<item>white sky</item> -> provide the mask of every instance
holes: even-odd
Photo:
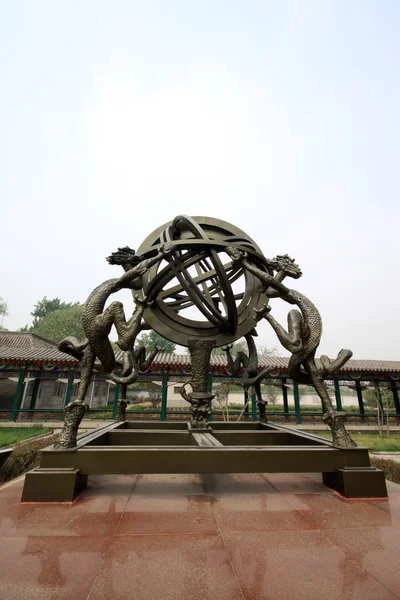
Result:
[[[178,214],[203,214],[227,220],[247,231],[270,257],[286,252],[295,257],[305,275],[293,285],[311,298],[320,309],[325,327],[320,352],[333,356],[343,347],[352,348],[355,358],[399,359],[399,141],[399,3],[394,1],[236,1],[170,2],[28,1],[15,0],[1,6],[0,31],[2,90],[0,97],[1,230],[0,243],[0,295],[8,302],[10,315],[3,323],[10,330],[30,323],[33,304],[44,296],[83,302],[96,285],[121,271],[106,264],[105,257],[122,244],[137,248],[149,232]],[[259,327],[259,343],[272,347],[279,344],[266,322]],[[274,315],[285,324],[287,308],[273,305]]]

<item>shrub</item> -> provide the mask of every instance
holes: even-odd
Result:
[[[385,478],[391,481],[396,483],[400,483],[400,463],[396,461],[388,459],[375,457],[370,455],[370,460],[372,465],[377,468],[381,469],[384,473]]]
[[[40,456],[40,451],[44,448],[55,443],[59,437],[57,433],[49,436],[39,438],[39,439],[28,442],[19,442],[15,447],[13,451],[0,470],[0,484],[4,483],[21,475],[37,466],[39,464]]]

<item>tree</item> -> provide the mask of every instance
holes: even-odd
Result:
[[[33,325],[34,327],[38,321],[53,312],[59,310],[63,310],[68,309],[75,306],[79,306],[78,302],[73,303],[69,303],[63,302],[58,298],[49,299],[45,296],[35,304],[34,308],[31,314],[34,318]]]
[[[243,351],[247,353],[247,344],[245,340],[244,339],[240,339],[234,343],[232,348],[231,349],[231,353],[232,355],[236,355],[239,351]],[[212,350],[212,354],[217,355],[224,355],[225,357],[225,352],[222,347],[219,347]]]
[[[366,407],[376,409],[378,400],[375,388],[368,388],[363,391],[363,400]],[[382,402],[385,409],[387,403],[391,409],[394,407],[394,401],[392,392],[388,389],[381,386],[380,391]]]
[[[257,346],[257,348],[258,356],[261,357],[266,358],[276,356],[280,356],[276,347],[269,348],[265,346]]]
[[[0,297],[0,326],[2,327],[4,317],[8,316],[8,307],[7,302],[4,301],[2,297]]]
[[[155,410],[160,406],[162,398],[162,390],[161,386],[155,383],[151,382],[146,382],[146,387],[148,396],[146,397],[151,404],[153,410]]]
[[[76,304],[67,308],[62,308],[51,312],[38,320],[32,326],[31,331],[45,337],[57,342],[68,336],[73,336],[82,341],[85,337],[82,325],[82,314],[84,305]]]
[[[163,351],[169,354],[174,353],[176,346],[175,344],[169,341],[153,330],[148,333],[143,333],[137,340],[137,345],[141,345],[145,346],[147,354],[154,350],[156,346],[164,349]]]
[[[265,358],[273,356],[278,356],[278,352],[276,347],[270,348],[263,346],[257,346],[257,352],[259,357],[263,357]],[[239,339],[241,340],[236,341],[231,349],[231,353],[234,357],[238,352],[242,351],[248,354],[248,348],[247,343],[244,338]],[[219,355],[225,355],[223,347],[213,348],[212,354]]]
[[[268,402],[274,405],[275,405],[278,399],[279,394],[276,387],[272,385],[267,385],[265,389],[265,391],[267,396]]]

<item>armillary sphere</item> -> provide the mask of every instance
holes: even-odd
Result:
[[[255,325],[254,308],[259,308],[269,300],[260,290],[260,281],[239,265],[233,263],[225,253],[226,246],[234,246],[246,252],[249,258],[262,268],[268,271],[268,262],[257,245],[245,232],[225,221],[204,217],[177,216],[173,221],[161,226],[146,238],[136,252],[144,258],[152,257],[161,244],[170,243],[174,249],[165,262],[152,267],[144,279],[143,291],[151,305],[144,313],[144,319],[152,329],[173,342],[184,346],[188,346],[188,339],[213,339],[217,347],[233,342],[248,333]],[[202,313],[203,321],[191,317],[190,312]],[[238,284],[242,282],[242,289],[234,291]],[[197,312],[189,309],[197,308]]]

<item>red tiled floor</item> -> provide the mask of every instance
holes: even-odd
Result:
[[[217,533],[218,529],[208,497],[204,495],[200,496],[171,495],[163,496],[157,495],[139,496],[135,494],[130,498],[116,534],[131,534],[180,533]]]
[[[221,539],[218,535],[184,535],[150,536],[115,536],[89,600],[108,600],[112,599],[125,600],[203,600],[244,600]]]
[[[100,567],[108,543],[106,539],[92,537],[88,538],[82,537],[77,538],[55,536],[51,537],[36,537],[0,538],[0,597],[15,600],[86,600]]]
[[[123,509],[127,502],[127,498],[123,499],[104,497],[86,497],[71,505],[34,505],[34,510],[7,532],[8,536],[85,536],[109,536],[113,534],[123,513]]]
[[[290,502],[319,528],[324,529],[348,528],[386,526],[396,526],[400,525],[400,519],[383,510],[375,504],[369,502],[364,500],[346,500],[341,498],[335,494],[329,495],[313,495],[309,494],[289,495],[284,495]],[[378,503],[384,503],[388,500],[379,500]]]
[[[206,474],[201,476],[203,488],[208,495],[217,494],[249,494],[268,493],[272,494],[278,492],[263,474]]]
[[[289,502],[283,495],[275,493],[273,494],[251,494],[212,496],[211,500],[215,516],[222,531],[251,531],[274,530],[300,530],[317,529],[315,525]]]
[[[400,578],[399,561],[400,539],[400,528],[392,527],[372,527],[363,529],[350,529],[330,530],[325,532],[326,536],[336,545],[344,550],[347,560],[353,562],[370,573],[399,597],[400,597]]]
[[[0,496],[0,535],[3,535],[34,510],[34,506],[22,505],[19,503],[19,499],[11,496],[6,497]]]
[[[335,546],[319,531],[264,532],[231,532],[224,534],[224,539],[240,584],[246,600],[395,600],[395,596],[370,575],[346,559],[346,553]]]
[[[87,489],[73,505],[21,505],[22,480],[0,489],[0,596],[16,600],[61,600],[72,598],[76,600],[124,599],[147,600],[219,600],[393,600],[400,595],[400,578],[397,567],[397,556],[400,545],[400,486],[391,485],[389,500],[346,501],[322,486],[318,475],[234,475],[153,475],[92,477]]]
[[[313,477],[302,474],[297,474],[276,473],[272,474],[268,474],[267,479],[280,493],[297,494],[307,493],[308,494],[333,494],[333,492],[322,483],[322,477],[320,474],[317,480]]]
[[[135,493],[140,495],[149,494],[152,496],[159,495],[164,496],[168,494],[178,495],[198,495],[206,493],[203,488],[202,481],[199,475],[181,474],[158,475],[149,474],[145,475],[138,475],[135,487]]]

